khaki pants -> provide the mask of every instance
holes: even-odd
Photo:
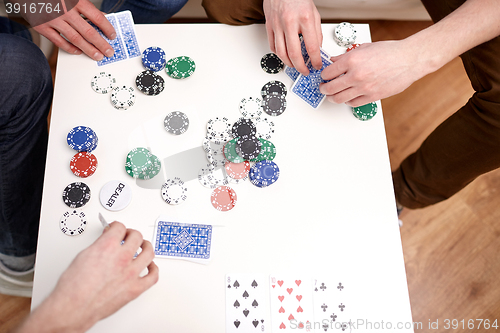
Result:
[[[466,104],[441,124],[429,135],[416,152],[407,157],[393,174],[394,187],[397,201],[404,206],[410,208],[422,208],[444,200],[455,194],[480,175],[500,167],[500,37],[497,37],[470,50],[460,56],[475,93]],[[261,0],[203,0],[203,5],[209,17],[218,22],[235,25],[239,25],[264,22],[264,15]],[[423,0],[424,5],[435,22],[443,18],[461,5],[465,0]]]

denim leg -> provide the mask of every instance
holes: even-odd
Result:
[[[36,251],[47,143],[47,117],[52,99],[52,77],[46,58],[37,46],[24,38],[5,33],[0,33],[0,105],[0,253],[11,256],[20,257],[31,255]]]
[[[117,12],[127,10],[131,11],[135,22],[140,24],[147,23],[163,23],[180,10],[185,5],[188,0],[103,0],[101,7],[101,11],[108,13]]]

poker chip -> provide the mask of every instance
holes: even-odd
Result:
[[[171,134],[178,135],[182,134],[188,130],[189,124],[189,120],[187,116],[183,112],[175,111],[170,113],[165,117],[164,124],[165,130]]]
[[[126,182],[119,180],[114,180],[107,183],[101,188],[99,196],[100,202],[102,206],[106,209],[110,211],[118,211],[122,210],[128,206],[132,198],[132,191],[130,186]]]
[[[147,70],[140,73],[136,78],[136,85],[138,89],[142,92],[147,95],[156,96],[164,90],[164,79],[151,70]]]
[[[261,149],[258,156],[256,158],[249,160],[252,162],[257,162],[261,161],[266,160],[272,161],[275,158],[276,154],[276,149],[275,145],[271,142],[267,140],[260,138],[259,139],[260,143],[261,141]]]
[[[125,110],[134,105],[135,101],[135,93],[133,87],[122,86],[120,87],[116,87],[112,89],[111,98],[111,102],[113,106],[117,109],[123,109]]]
[[[142,63],[145,68],[153,71],[157,72],[165,68],[166,58],[164,50],[159,47],[154,46],[146,48],[142,54]]]
[[[175,205],[184,202],[187,198],[187,189],[183,181],[180,178],[176,177],[173,179],[168,179],[163,185],[161,189],[162,197],[167,204]]]
[[[236,142],[236,151],[243,159],[248,160],[255,158],[259,155],[261,148],[261,143],[257,137],[253,136],[244,136],[238,138]]]
[[[125,168],[126,171],[131,177],[140,179],[145,180],[151,179],[157,175],[161,169],[161,164],[160,160],[147,149],[142,147],[138,147],[131,150],[128,154],[126,159]]]
[[[84,151],[91,152],[96,149],[98,142],[98,138],[96,134],[90,127],[82,126],[73,127],[69,132],[67,136],[67,142],[70,147],[71,148],[77,151]]]
[[[222,118],[217,117],[209,120],[207,124],[207,136],[211,141],[218,142],[225,142],[229,140],[231,136],[231,126],[227,118],[224,117]]]
[[[355,44],[357,43],[350,45],[346,50],[346,52],[352,51],[353,50],[361,45],[362,44]]]
[[[206,136],[203,142],[203,148],[206,153],[207,158],[210,163],[215,167],[220,167],[224,166],[226,160],[223,151],[224,147],[224,143],[220,142],[214,142],[212,141],[207,137]]]
[[[109,93],[115,86],[116,82],[116,80],[112,75],[105,72],[100,72],[100,73],[92,78],[91,82],[91,86],[92,88],[96,93],[105,94]]]
[[[339,24],[338,24],[334,30],[334,35],[333,37],[337,44],[342,47],[347,47],[354,43],[355,43],[356,37],[356,30],[353,24],[347,22],[343,22]]]
[[[233,163],[241,163],[245,161],[237,152],[236,148],[237,144],[237,139],[239,138],[236,138],[229,141],[224,145],[224,149],[223,150],[225,158],[229,161]]]
[[[251,183],[258,187],[266,187],[274,183],[278,180],[279,176],[279,169],[276,163],[269,161],[265,160],[256,163],[249,171],[249,176]]]
[[[248,97],[249,98],[244,98],[240,101],[239,106],[240,111],[243,117],[246,118],[254,118],[259,117],[262,113],[262,101],[260,98]]]
[[[376,115],[377,111],[377,105],[374,101],[365,105],[357,107],[352,107],[352,111],[354,116],[358,119],[364,121],[370,120],[371,119]]]
[[[227,161],[226,160],[225,166],[226,174],[232,179],[245,179],[248,177],[250,168],[250,164],[247,160],[241,163],[235,163]]]
[[[202,185],[208,188],[214,189],[219,186],[228,184],[227,176],[225,172],[225,168],[215,168],[212,164],[207,164],[207,166],[201,169],[198,174],[198,179]]]
[[[184,79],[190,77],[194,72],[196,68],[195,62],[191,58],[187,56],[178,56],[180,57],[173,58],[167,61],[166,67],[166,71],[169,76],[176,79]]]
[[[269,54],[264,55],[261,60],[261,66],[264,71],[269,74],[276,74],[280,72],[283,68],[284,67],[284,63],[282,61],[276,54],[272,53],[267,53]]]
[[[234,123],[231,131],[234,138],[245,136],[255,136],[256,132],[256,128],[254,124],[250,119],[241,118],[236,122]]]
[[[264,85],[261,89],[261,96],[264,97],[268,95],[282,95],[286,96],[287,94],[287,90],[286,86],[280,81],[275,80],[271,81],[270,81]]]
[[[93,154],[83,151],[84,152],[79,152],[74,155],[70,161],[70,169],[76,176],[84,178],[88,177],[94,174],[98,165],[97,159]]]
[[[285,110],[287,105],[285,97],[285,95],[267,95],[263,98],[262,103],[262,107],[264,112],[271,116],[278,116],[282,114]]]
[[[68,185],[63,191],[62,196],[64,203],[71,208],[79,208],[83,206],[90,200],[91,194],[90,188],[84,183],[80,182],[76,182]]]
[[[254,120],[255,125],[256,129],[256,135],[258,138],[262,138],[267,140],[271,138],[274,133],[274,122],[271,121],[266,118],[261,118],[259,117]]]
[[[212,191],[211,198],[211,202],[214,208],[215,208],[219,211],[228,211],[234,208],[237,201],[237,197],[235,191],[231,188],[227,186],[220,186]]]
[[[74,236],[82,234],[85,230],[87,225],[86,216],[84,212],[76,210],[68,211],[63,214],[61,218],[59,223],[61,231],[65,234],[69,236]]]

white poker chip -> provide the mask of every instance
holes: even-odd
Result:
[[[355,28],[353,24],[346,22],[341,22],[334,30],[334,39],[339,46],[344,47],[348,47],[356,41],[356,35],[357,33]]]
[[[259,117],[262,113],[262,101],[260,98],[256,97],[247,97],[249,98],[244,98],[240,101],[239,106],[240,111],[243,117],[246,118],[254,118]]]
[[[122,86],[120,87],[116,87],[112,89],[111,97],[111,102],[113,106],[117,109],[123,109],[125,110],[134,105],[135,101],[135,93],[133,87]]]
[[[231,137],[231,125],[226,117],[221,118],[217,117],[209,120],[207,124],[207,136],[211,141],[218,142],[224,142],[228,141]]]
[[[266,118],[259,118],[261,117],[254,119],[254,123],[256,127],[256,137],[264,139],[269,140],[272,136],[274,133],[274,122],[271,121]]]
[[[205,153],[206,151],[206,156],[209,162],[215,167],[219,167],[224,166],[226,160],[223,152],[225,143],[220,141],[215,142],[211,141],[207,136],[203,142],[203,146]]]
[[[207,166],[201,169],[198,174],[198,179],[202,185],[208,188],[213,189],[217,188],[219,186],[228,184],[228,178],[224,167],[215,168],[212,164],[207,164]]]
[[[183,181],[178,177],[173,178],[175,179],[168,179],[163,185],[161,189],[162,197],[165,202],[169,204],[174,205],[184,202],[187,198],[187,189]]]
[[[187,116],[183,112],[177,111],[169,113],[166,117],[164,121],[164,126],[166,131],[172,134],[177,135],[184,134],[182,133],[186,132],[189,126],[189,120]]]
[[[59,223],[61,231],[65,234],[69,236],[76,236],[82,234],[85,230],[87,225],[86,216],[84,212],[80,210],[74,210],[65,212],[61,218],[60,223]]]
[[[101,189],[99,197],[101,205],[106,209],[110,211],[118,211],[122,210],[128,206],[131,201],[132,197],[132,188],[128,184],[123,181],[119,180],[113,180],[105,184]]]
[[[91,86],[92,88],[96,93],[105,94],[109,93],[115,86],[116,84],[116,80],[112,75],[105,72],[100,72],[100,73],[92,78],[91,82]]]

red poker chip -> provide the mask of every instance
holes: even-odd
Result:
[[[249,161],[245,161],[241,163],[235,163],[227,161],[226,160],[225,166],[226,172],[229,177],[233,179],[243,179],[247,177],[248,177],[250,169],[250,165]]]
[[[360,46],[362,44],[353,44],[349,46],[346,51],[347,52],[351,51]]]
[[[235,205],[237,201],[237,197],[235,191],[231,188],[227,186],[220,186],[212,191],[211,198],[212,205],[219,211],[228,211],[232,209]]]
[[[70,162],[70,168],[73,173],[77,176],[83,178],[89,177],[89,176],[93,175],[96,170],[98,163],[96,158],[93,154],[83,151],[75,154],[72,158]]]

